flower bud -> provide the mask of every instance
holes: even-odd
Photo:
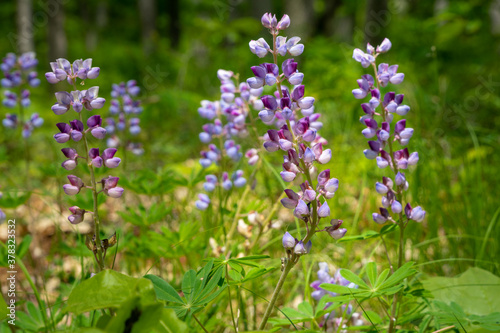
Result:
[[[284,248],[286,249],[290,249],[294,248],[296,244],[296,240],[289,232],[285,232],[285,233],[282,239],[282,243]]]
[[[318,210],[318,216],[321,218],[328,217],[330,214],[330,209],[327,202],[325,201]]]

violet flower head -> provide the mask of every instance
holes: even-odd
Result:
[[[279,151],[283,153],[282,169],[279,174],[284,181],[292,186],[300,178],[300,191],[289,188],[285,190],[285,197],[280,201],[284,207],[291,210],[294,216],[307,224],[308,235],[304,239],[289,243],[294,245],[294,251],[287,254],[290,259],[297,260],[298,256],[308,253],[311,245],[310,240],[314,231],[319,227],[320,219],[330,216],[331,210],[327,200],[334,196],[339,187],[338,179],[330,177],[330,170],[318,171],[317,184],[312,183],[312,172],[332,160],[332,150],[326,147],[328,143],[319,133],[323,125],[320,119],[320,114],[315,111],[315,98],[307,93],[305,76],[295,58],[303,53],[304,45],[300,43],[301,39],[296,36],[289,38],[280,35],[281,30],[290,26],[290,18],[287,14],[278,22],[275,15],[266,12],[261,19],[262,25],[267,28],[272,36],[272,43],[262,38],[250,42],[250,51],[263,59],[269,52],[272,56],[271,62],[263,62],[251,67],[252,76],[245,81],[252,88],[270,87],[269,93],[260,98],[258,117],[265,124],[271,127],[263,136],[263,150],[272,153]],[[326,227],[321,230],[333,234],[335,239],[341,238],[345,233],[345,229],[339,229],[339,225]],[[368,94],[371,85],[367,80],[362,86],[364,95]],[[248,152],[248,158],[254,158],[254,153]],[[276,61],[280,56],[286,58],[281,61]],[[290,237],[286,233],[283,242]]]
[[[102,153],[98,146],[88,149],[90,136],[100,140],[105,138],[107,131],[103,126],[103,121],[101,115],[95,114],[88,116],[85,111],[91,111],[102,108],[105,103],[105,99],[98,96],[99,86],[91,87],[85,90],[77,90],[77,80],[95,79],[101,70],[97,67],[92,67],[92,59],[76,60],[72,64],[67,60],[61,58],[51,64],[52,72],[45,73],[46,79],[53,84],[61,81],[65,81],[72,86],[72,91],[60,91],[54,94],[57,102],[51,108],[56,115],[61,115],[67,112],[72,108],[76,113],[78,118],[66,123],[56,123],[59,132],[53,136],[57,143],[65,143],[71,140],[76,142],[84,140],[85,153],[80,153],[74,148],[67,147],[60,150],[67,159],[60,165],[67,170],[73,170],[77,167],[79,158],[84,159],[91,175],[90,181],[86,182],[74,175],[68,175],[69,184],[62,185],[64,192],[69,195],[76,195],[84,188],[91,188],[97,195],[102,194],[114,198],[119,198],[124,194],[124,189],[118,186],[118,177],[109,176],[96,183],[94,169],[103,167],[114,168],[119,166],[121,159],[115,156],[117,149],[111,148],[105,149]],[[74,205],[70,210],[72,214],[68,217],[69,223],[76,224],[83,222],[85,211]],[[34,114],[30,121],[33,127],[40,126],[44,121]],[[97,208],[92,214],[98,215]],[[101,189],[97,189],[100,183]],[[94,206],[98,205],[94,201]]]
[[[83,222],[86,211],[85,210],[80,208],[77,206],[73,206],[68,209],[70,210],[72,214],[68,217],[69,222],[73,224],[78,224],[82,222]]]
[[[264,106],[260,98],[263,90],[261,84],[257,89],[245,82],[237,84],[236,75],[231,71],[221,69],[217,71],[217,76],[220,81],[220,99],[216,101],[203,100],[198,110],[199,115],[209,121],[202,126],[202,130],[199,134],[199,138],[202,143],[208,145],[201,152],[199,162],[203,168],[215,166],[219,168],[223,166],[230,167],[239,162],[243,156],[240,140],[248,136],[247,117],[251,109],[259,109]],[[227,191],[243,187],[247,184],[247,180],[244,176],[242,170],[232,170],[228,169],[222,171],[220,179],[213,175],[208,175],[203,186],[206,192],[213,192],[218,186]],[[249,160],[250,166],[258,162],[258,151],[252,148],[245,155]],[[199,199],[195,205],[202,210],[206,209],[210,201]]]
[[[4,91],[2,103],[6,108],[14,108],[18,107],[24,109],[28,108],[31,104],[29,87],[38,87],[40,83],[35,68],[38,63],[34,52],[27,52],[18,57],[13,53],[9,53],[4,57],[0,66],[4,76],[1,80],[1,86],[8,89]],[[7,114],[5,119],[2,122],[5,128],[14,129],[20,126],[22,129],[22,137],[26,139],[31,136],[33,130],[43,124],[43,119],[37,113],[33,113],[29,119],[22,119],[15,115],[11,114]],[[18,93],[8,90],[9,89],[15,89]]]
[[[142,155],[144,152],[140,143],[135,141],[137,136],[141,133],[140,120],[139,116],[142,114],[143,108],[140,100],[138,96],[141,90],[137,84],[136,80],[131,80],[112,85],[111,100],[109,111],[110,116],[106,120],[107,125],[106,130],[111,136],[107,141],[108,147],[117,148],[121,146],[130,151],[135,155]]]
[[[406,174],[401,171],[417,164],[419,160],[418,152],[411,152],[405,147],[397,150],[396,143],[402,146],[408,145],[414,133],[414,129],[407,127],[407,121],[403,118],[395,121],[394,117],[405,117],[411,108],[403,103],[404,95],[390,91],[382,95],[380,89],[390,84],[397,85],[404,81],[405,75],[398,72],[398,65],[392,65],[385,63],[376,64],[376,59],[382,54],[390,50],[393,44],[386,38],[375,48],[368,43],[366,53],[359,49],[353,50],[353,58],[366,68],[371,65],[374,69],[374,77],[369,74],[365,74],[357,81],[359,88],[352,90],[355,99],[363,99],[369,96],[370,100],[366,103],[361,104],[364,114],[359,121],[366,127],[362,130],[362,134],[368,141],[369,148],[364,150],[365,158],[376,160],[377,166],[382,169],[389,167],[392,171],[393,178],[384,177],[382,182],[377,182],[375,188],[378,194],[382,195],[382,206],[377,213],[372,214],[373,219],[376,223],[383,224],[389,221],[399,224],[405,224],[412,220],[420,222],[425,218],[425,212],[418,206],[415,213],[411,210],[411,205],[407,202],[405,210],[406,219],[403,218],[403,204],[404,192],[408,190],[409,186]],[[398,216],[393,217],[390,212]]]

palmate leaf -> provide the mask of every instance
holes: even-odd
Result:
[[[215,262],[217,265],[221,265],[227,262],[227,264],[232,265],[230,264],[235,264],[254,267],[260,267],[262,266],[257,263],[253,261],[258,260],[267,259],[271,257],[267,255],[250,255],[252,256],[248,256],[239,258],[231,258],[227,260],[223,258],[216,259]]]
[[[205,302],[205,297],[207,297],[217,286],[222,276],[223,272],[223,267],[218,267],[220,268],[217,268],[207,284],[206,285],[196,297],[195,299],[198,303],[203,301],[203,302],[207,303],[209,302]]]
[[[414,262],[407,262],[396,271],[388,278],[381,284],[380,289],[383,289],[392,287],[399,283],[409,276],[413,275],[418,271],[413,268],[414,264]]]
[[[356,284],[362,289],[367,289],[369,288],[367,284],[358,276],[350,271],[346,269],[341,269],[340,272],[341,275],[346,279],[351,282]]]
[[[350,299],[369,298],[392,295],[400,291],[405,286],[401,282],[408,277],[416,273],[413,262],[408,262],[391,275],[388,278],[389,271],[388,269],[384,270],[377,278],[377,271],[375,263],[368,263],[366,269],[366,274],[372,286],[368,286],[361,277],[346,269],[341,269],[340,274],[347,280],[358,285],[358,288],[351,288],[344,286],[324,283],[320,285],[320,288],[348,297],[351,295]]]
[[[197,274],[193,269],[186,272],[183,278],[181,288],[185,298],[179,296],[178,292],[166,281],[154,275],[148,275],[144,277],[153,282],[154,288],[158,299],[176,304],[167,306],[167,308],[174,309],[179,318],[189,317],[193,314],[203,309],[205,305],[212,301],[226,288],[227,284],[215,291],[222,277],[223,271],[223,266],[214,267],[212,258]]]
[[[286,308],[282,309],[282,313],[288,318],[274,318],[268,320],[274,325],[290,325],[290,320],[294,323],[308,322],[313,321],[318,316],[314,314],[313,307],[306,300],[298,305],[298,309],[290,308]]]

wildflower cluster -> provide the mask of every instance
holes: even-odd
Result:
[[[293,210],[294,216],[303,221],[306,225],[308,232],[304,239],[298,240],[287,232],[282,239],[289,259],[298,260],[299,256],[308,253],[312,245],[310,239],[319,225],[320,219],[330,217],[330,209],[326,200],[333,197],[339,186],[338,179],[330,177],[330,169],[323,170],[317,177],[317,183],[314,187],[312,176],[316,166],[328,163],[332,156],[331,149],[323,149],[328,142],[317,133],[322,127],[319,113],[315,113],[314,98],[306,95],[303,83],[304,74],[298,71],[298,63],[291,57],[281,63],[281,73],[278,64],[278,56],[299,56],[305,50],[298,37],[287,38],[278,35],[291,24],[288,15],[284,15],[279,22],[274,15],[267,13],[261,19],[263,26],[268,28],[273,38],[272,48],[262,37],[256,41],[252,40],[249,44],[251,52],[261,58],[270,53],[273,57],[273,63],[263,63],[251,68],[254,76],[247,80],[248,85],[255,89],[269,86],[275,89],[273,94],[262,96],[261,100],[264,108],[259,112],[259,118],[266,124],[274,126],[278,129],[270,129],[264,136],[264,147],[268,152],[285,151],[283,169],[280,174],[285,182],[293,182],[299,174],[304,176],[298,193],[291,189],[285,190],[286,197],[280,201],[284,207]],[[331,220],[331,226],[320,231],[328,231],[336,240],[344,236],[346,229],[339,228],[343,221]]]
[[[81,91],[76,89],[77,80],[95,79],[99,74],[99,67],[91,67],[92,60],[75,60],[72,65],[67,59],[59,59],[51,64],[52,71],[45,74],[48,82],[53,83],[66,80],[74,90],[70,92],[63,91],[55,93],[57,103],[52,106],[53,112],[57,115],[62,115],[72,108],[79,117],[67,123],[56,123],[60,132],[54,135],[54,139],[59,143],[65,143],[71,140],[77,142],[83,141],[84,154],[80,153],[74,148],[62,148],[62,152],[67,159],[62,163],[62,167],[67,170],[72,170],[76,168],[80,159],[84,160],[90,172],[90,180],[86,183],[80,178],[74,175],[67,176],[69,183],[62,186],[64,191],[67,195],[77,195],[84,187],[92,191],[94,206],[93,213],[79,207],[75,206],[69,208],[71,214],[67,219],[74,225],[82,222],[86,213],[92,213],[94,221],[94,237],[86,244],[93,252],[101,271],[104,267],[104,260],[107,248],[114,245],[107,240],[100,241],[99,228],[100,226],[97,195],[101,193],[109,197],[118,198],[122,196],[124,189],[118,186],[118,177],[109,176],[97,181],[95,177],[94,168],[116,168],[122,160],[115,156],[117,148],[107,148],[101,153],[99,148],[89,148],[91,137],[98,139],[104,139],[107,131],[102,125],[102,119],[100,115],[92,115],[86,119],[83,110],[91,111],[102,108],[105,102],[104,98],[98,96],[99,87],[95,86]],[[101,188],[98,192],[98,183]]]
[[[206,180],[203,186],[206,192],[213,192],[218,186],[226,191],[231,190],[233,186],[237,188],[244,187],[247,181],[243,176],[243,170],[236,170],[230,175],[225,161],[234,163],[238,162],[243,155],[240,145],[235,140],[248,137],[247,120],[251,108],[256,109],[262,108],[262,103],[259,97],[262,93],[263,87],[253,88],[245,82],[238,83],[237,76],[233,72],[220,69],[217,74],[220,81],[221,98],[217,101],[202,101],[201,106],[198,110],[200,116],[210,121],[202,127],[202,131],[199,135],[200,141],[208,145],[208,149],[201,152],[200,164],[204,169],[214,165],[220,165],[219,175],[210,174],[206,176]],[[196,207],[201,210],[205,210],[210,205],[210,197],[202,192],[196,202]]]
[[[328,218],[331,213],[327,201],[334,196],[339,186],[338,179],[331,177],[329,168],[318,173],[315,186],[312,176],[316,174],[316,168],[329,162],[332,156],[332,150],[323,148],[328,142],[317,133],[322,127],[319,113],[315,113],[314,98],[305,94],[305,88],[303,84],[304,74],[298,70],[298,63],[292,58],[287,58],[278,65],[278,56],[299,56],[305,51],[299,37],[288,38],[278,35],[290,25],[290,17],[286,14],[278,21],[275,15],[266,12],[261,20],[264,27],[268,29],[273,39],[271,47],[264,38],[250,41],[249,46],[251,52],[262,58],[269,53],[273,58],[272,62],[264,63],[251,67],[254,76],[246,80],[249,86],[256,89],[266,86],[272,87],[273,93],[261,97],[263,108],[259,113],[259,117],[264,123],[275,127],[264,134],[264,148],[269,152],[284,151],[281,177],[286,182],[292,182],[301,174],[300,191],[289,189],[285,190],[286,197],[281,200],[283,206],[294,211],[293,215],[305,223],[307,233],[301,240],[297,239],[287,232],[283,235],[282,242],[288,257],[283,258],[282,274],[258,329],[264,329],[278,295],[289,272],[303,255],[309,253],[312,247],[311,239],[316,232],[327,231],[334,239],[341,239],[345,234],[347,229],[341,228],[342,220],[332,219],[329,226],[319,230],[320,220]]]
[[[318,324],[325,332],[348,332],[347,327],[350,326],[360,326],[364,324],[360,313],[354,312],[351,304],[343,305],[339,314],[334,310],[324,315],[324,319]],[[341,276],[341,269],[338,269],[333,276],[330,275],[328,265],[326,262],[320,262],[319,265],[320,268],[317,272],[318,279],[311,283],[311,287],[315,290],[310,294],[316,301],[320,301],[325,296],[337,297],[335,293],[323,289],[319,286],[324,283],[330,284],[334,284],[350,288],[357,288],[357,285]],[[325,305],[325,309],[329,308],[334,302],[327,302]]]
[[[136,155],[142,155],[144,151],[140,143],[129,141],[128,135],[137,136],[141,131],[139,115],[142,113],[143,109],[141,105],[141,101],[136,98],[140,92],[140,88],[135,80],[131,80],[118,84],[113,84],[111,93],[112,99],[110,105],[109,112],[111,116],[106,119],[106,130],[111,136],[107,141],[107,146],[113,148],[123,147]]]
[[[34,128],[40,127],[43,123],[43,119],[36,113],[32,114],[29,119],[24,119],[24,108],[29,107],[31,103],[30,98],[30,91],[26,88],[31,87],[38,87],[40,83],[35,68],[38,63],[34,52],[27,52],[18,57],[13,53],[9,53],[4,57],[0,66],[4,76],[0,81],[2,86],[8,90],[4,91],[3,105],[8,108],[14,108],[19,106],[20,116],[10,113],[6,114],[5,118],[2,122],[5,128],[15,129],[19,126],[22,127],[22,136],[26,138],[30,137]]]
[[[411,108],[403,103],[404,95],[389,91],[382,96],[381,87],[386,87],[389,83],[397,85],[404,81],[404,74],[397,72],[399,66],[385,63],[376,64],[376,57],[390,50],[392,44],[386,37],[380,45],[375,48],[368,43],[366,53],[359,49],[354,49],[353,58],[365,68],[372,66],[375,74],[375,78],[369,74],[365,74],[357,81],[359,88],[352,91],[355,98],[363,99],[369,95],[370,99],[367,103],[360,104],[365,114],[360,119],[361,123],[367,127],[361,132],[365,138],[372,140],[368,141],[369,148],[363,151],[367,159],[375,159],[378,167],[383,169],[389,166],[395,177],[383,177],[382,182],[377,182],[375,187],[377,192],[383,196],[379,213],[373,213],[373,219],[376,223],[383,224],[389,221],[399,224],[402,229],[410,220],[421,222],[425,216],[425,212],[420,206],[413,208],[409,202],[404,206],[405,220],[403,220],[403,206],[404,192],[408,190],[409,185],[404,170],[417,163],[419,159],[418,152],[410,153],[406,147],[414,133],[413,128],[406,127],[406,119],[394,120],[394,117],[405,117]],[[401,147],[398,151],[394,146],[397,141]],[[399,217],[394,219],[388,209]]]

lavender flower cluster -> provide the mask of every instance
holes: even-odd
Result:
[[[338,317],[335,309],[324,315],[323,319],[318,325],[327,332],[349,332],[346,330],[348,326],[360,326],[364,324],[360,313],[354,312],[351,304],[341,306],[341,311]],[[359,288],[355,283],[349,281],[340,275],[341,269],[338,269],[333,276],[330,275],[328,265],[326,262],[319,262],[319,269],[317,272],[318,279],[311,283],[311,287],[315,290],[310,294],[316,301],[320,301],[325,296],[337,297],[335,293],[319,288],[322,283],[333,284],[351,288]],[[327,302],[325,305],[325,309],[331,306],[333,302]],[[346,315],[349,319],[345,319]]]
[[[68,175],[69,184],[62,185],[64,192],[68,195],[77,195],[83,187],[91,189],[95,195],[101,192],[108,196],[115,198],[121,197],[124,190],[118,186],[118,177],[109,176],[96,182],[93,169],[102,167],[115,168],[120,164],[121,159],[115,156],[117,149],[109,148],[100,153],[99,148],[89,148],[89,140],[91,136],[97,139],[104,139],[107,132],[102,125],[102,119],[100,115],[93,115],[84,120],[83,109],[90,111],[104,107],[105,99],[98,96],[99,87],[95,86],[88,89],[80,91],[76,89],[76,80],[95,79],[99,74],[99,67],[91,67],[92,59],[82,60],[75,60],[72,65],[68,60],[60,58],[55,62],[50,63],[52,71],[45,74],[48,82],[55,83],[66,80],[74,88],[71,92],[63,91],[55,93],[57,102],[52,107],[52,111],[57,115],[65,114],[71,108],[77,113],[79,118],[66,123],[56,123],[60,132],[54,135],[54,139],[59,143],[65,143],[71,140],[77,143],[83,139],[85,154],[79,154],[75,148],[62,148],[62,152],[67,159],[62,163],[62,167],[67,170],[72,170],[77,167],[79,159],[85,160],[91,175],[91,179],[86,186],[82,179],[74,175]],[[73,224],[82,223],[86,211],[76,206],[69,208],[72,214],[67,219]],[[97,183],[101,184],[102,189],[97,193]],[[93,211],[95,220],[97,212]]]
[[[199,135],[200,141],[208,145],[208,149],[201,152],[200,165],[205,168],[215,165],[225,166],[225,161],[238,162],[243,155],[240,145],[235,140],[247,137],[248,133],[246,121],[251,108],[256,109],[262,108],[262,102],[259,98],[263,91],[263,87],[253,88],[245,82],[237,83],[237,75],[230,71],[220,69],[217,73],[220,83],[221,98],[217,101],[202,101],[198,112],[201,117],[210,121],[202,127],[203,131]],[[219,185],[223,190],[228,191],[233,187],[242,188],[247,182],[242,170],[236,170],[230,176],[225,167],[219,176],[212,174],[207,175],[203,187],[206,192],[213,192]],[[195,204],[198,209],[204,210],[210,205],[210,197],[204,193],[200,193]]]
[[[141,101],[136,98],[140,92],[140,88],[135,80],[130,80],[119,84],[113,84],[111,94],[112,98],[109,113],[113,116],[106,119],[106,130],[111,136],[107,141],[107,146],[113,148],[117,148],[121,146],[130,151],[136,155],[141,155],[145,152],[141,144],[129,141],[127,133],[133,137],[138,135],[141,131],[139,115],[142,113],[143,109],[141,105]]]
[[[377,182],[375,187],[377,192],[383,196],[379,213],[373,213],[373,220],[381,225],[389,221],[394,222],[398,220],[402,222],[403,201],[404,192],[408,190],[409,185],[404,171],[410,166],[416,165],[419,159],[418,152],[409,153],[408,148],[404,148],[409,142],[414,132],[413,128],[406,127],[406,119],[400,119],[391,126],[395,116],[405,117],[411,108],[403,103],[404,95],[389,91],[382,96],[381,87],[385,87],[390,83],[396,85],[402,83],[405,75],[397,72],[399,66],[385,63],[376,64],[376,58],[382,54],[390,50],[392,45],[389,39],[385,38],[381,44],[375,48],[368,43],[366,52],[356,48],[353,53],[353,58],[365,68],[372,66],[375,74],[375,78],[369,74],[362,75],[357,81],[359,88],[352,90],[355,99],[363,99],[369,96],[370,100],[366,103],[360,104],[365,114],[360,119],[361,123],[367,127],[361,132],[365,138],[373,140],[368,141],[369,148],[363,151],[367,159],[375,159],[378,167],[382,169],[389,166],[394,174],[394,180],[390,177],[383,177],[382,182]],[[424,219],[426,212],[419,206],[413,208],[408,202],[403,209],[406,216],[406,223],[410,220],[420,222]],[[394,145],[397,141],[403,147],[396,151]],[[398,219],[393,219],[388,208],[395,214],[399,215]]]
[[[20,107],[21,115],[19,116],[15,114],[8,113],[1,123],[7,128],[14,129],[21,125],[22,129],[22,136],[26,138],[30,137],[34,128],[41,127],[44,121],[37,113],[33,113],[28,120],[23,119],[24,115],[23,108],[29,107],[31,103],[30,98],[30,92],[26,86],[37,87],[41,84],[34,69],[38,63],[34,52],[27,52],[18,57],[13,53],[9,53],[4,57],[0,66],[4,76],[1,82],[2,87],[7,88],[4,92],[4,98],[2,102],[5,107],[10,108]],[[18,93],[14,92],[9,89],[17,89]]]
[[[272,48],[263,38],[249,42],[251,52],[262,58],[271,53],[274,62],[251,67],[254,76],[246,80],[251,88],[257,89],[266,86],[274,87],[275,91],[272,95],[261,96],[261,100],[264,107],[258,114],[263,123],[277,127],[268,131],[264,136],[264,147],[268,152],[285,151],[281,174],[284,182],[293,182],[300,173],[304,178],[298,193],[290,189],[285,190],[286,198],[280,200],[284,207],[292,209],[294,216],[304,221],[308,230],[308,236],[299,241],[286,231],[282,241],[289,257],[295,254],[294,258],[309,252],[312,245],[310,240],[321,218],[330,217],[330,209],[326,200],[333,197],[339,186],[338,178],[331,178],[329,169],[320,172],[317,178],[317,186],[313,185],[311,174],[315,171],[315,166],[328,163],[332,156],[331,149],[323,149],[328,142],[317,133],[322,127],[319,113],[315,113],[314,98],[306,95],[303,83],[304,74],[298,71],[298,63],[291,57],[281,63],[281,74],[277,56],[300,56],[305,48],[298,37],[287,38],[278,35],[290,25],[290,18],[285,14],[279,22],[274,14],[266,13],[261,20],[264,27],[268,28],[273,38]],[[333,219],[330,226],[320,231],[327,231],[334,239],[341,239],[347,230],[340,227],[343,221]]]

